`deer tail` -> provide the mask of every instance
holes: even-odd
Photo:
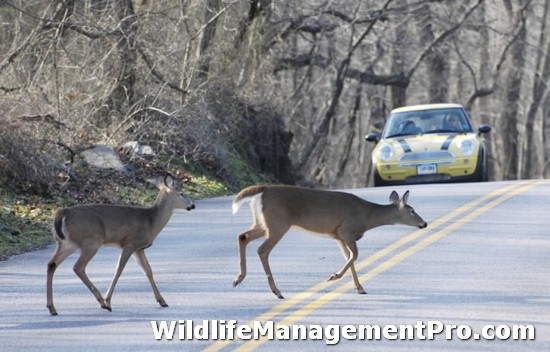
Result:
[[[65,213],[64,209],[61,209],[57,210],[54,217],[53,226],[53,232],[54,238],[58,238],[65,241],[66,237],[63,231],[63,224],[65,217]]]
[[[232,207],[233,214],[237,213],[240,208],[242,204],[250,198],[260,194],[264,191],[267,186],[265,185],[258,185],[254,186],[251,186],[244,189],[239,192],[235,198],[233,202]]]

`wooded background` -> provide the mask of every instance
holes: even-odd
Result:
[[[0,169],[4,168],[4,181],[21,174],[43,177],[43,169],[56,173],[56,162],[96,142],[117,145],[129,140],[151,145],[159,152],[171,153],[200,164],[219,177],[229,177],[242,162],[283,182],[302,182],[327,187],[361,187],[371,184],[371,145],[363,139],[367,133],[380,131],[390,110],[403,105],[444,102],[462,103],[476,124],[490,123],[490,178],[494,180],[547,177],[550,148],[546,142],[550,109],[548,81],[550,74],[550,7],[548,0],[333,0],[134,0],[0,0],[0,118]]]

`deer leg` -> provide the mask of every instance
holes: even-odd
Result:
[[[348,259],[346,263],[339,272],[332,274],[328,281],[336,280],[341,278],[347,270],[349,268],[353,265],[354,262],[358,255],[358,251],[356,242],[353,240],[347,240],[343,239],[344,243],[347,248],[349,255]]]
[[[268,238],[260,245],[258,249],[258,253],[268,281],[269,286],[272,291],[278,298],[283,299],[284,298],[279,290],[276,285],[273,278],[269,263],[269,255],[271,251],[281,239],[288,229],[288,226],[284,231],[282,230],[277,231],[269,230],[268,233]]]
[[[119,258],[115,274],[106,294],[104,303],[101,307],[110,311],[111,311],[111,299],[117,282],[129,258],[133,254],[134,250],[133,246],[126,245],[123,249]]]
[[[95,255],[99,251],[100,246],[96,246],[92,247],[86,248],[81,248],[81,254],[74,266],[73,269],[76,274],[81,280],[89,289],[103,308],[104,305],[104,299],[99,291],[91,281],[88,277],[85,271],[86,267],[89,262]]]
[[[145,254],[144,249],[138,249],[133,255],[139,265],[142,269],[149,280],[155,296],[155,298],[159,304],[163,307],[167,307],[167,304],[161,295],[159,290],[154,280],[152,270],[148,261]]]
[[[354,283],[359,294],[366,294],[366,292],[363,288],[359,281],[354,265],[353,261],[349,267],[351,272]],[[343,240],[338,240],[338,243],[343,254],[347,262],[348,261],[349,261],[351,254]]]
[[[240,272],[238,276],[234,279],[233,284],[234,287],[243,281],[247,273],[246,258],[246,248],[248,244],[252,241],[266,235],[264,229],[258,226],[255,226],[249,230],[239,235],[238,236],[238,245],[240,261]]]
[[[57,242],[56,251],[48,263],[47,268],[47,307],[51,315],[56,315],[58,314],[54,306],[53,299],[53,276],[58,266],[69,256],[75,252],[77,248],[76,246],[72,246],[66,242]]]

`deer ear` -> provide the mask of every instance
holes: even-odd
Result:
[[[408,199],[409,195],[409,190],[407,190],[404,194],[402,198],[402,200],[403,204],[407,204]]]
[[[158,188],[162,188],[164,184],[164,176],[160,175],[158,176],[157,176],[155,180],[155,184]]]
[[[389,198],[390,202],[394,203],[398,201],[399,200],[399,196],[396,191],[392,191],[392,193],[391,193]]]
[[[164,177],[163,183],[165,187],[170,188],[172,188],[174,185],[174,180],[171,174],[167,173],[166,174]]]

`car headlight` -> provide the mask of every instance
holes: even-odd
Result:
[[[465,156],[469,156],[473,154],[475,147],[475,143],[471,140],[464,140],[459,144],[459,148]]]
[[[393,155],[393,148],[389,145],[386,144],[379,149],[379,155],[381,160],[386,162],[390,161]]]

